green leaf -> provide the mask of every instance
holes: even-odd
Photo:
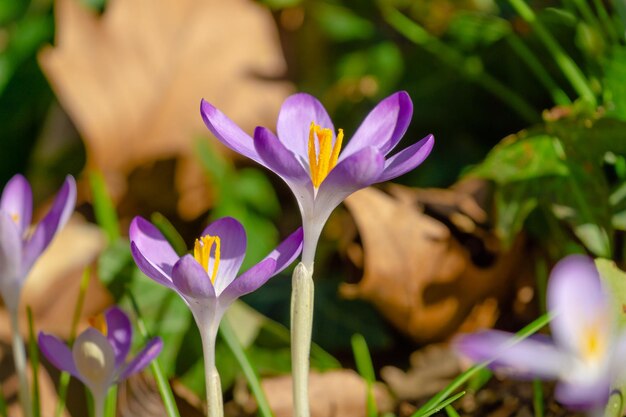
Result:
[[[615,305],[615,313],[619,318],[621,326],[626,326],[626,273],[617,267],[614,261],[607,259],[597,258],[595,263],[603,282],[609,290]]]
[[[268,217],[275,217],[280,214],[281,208],[275,191],[271,183],[263,172],[257,169],[251,168],[244,168],[239,171],[235,184],[235,192],[240,202],[252,208],[257,212]]]
[[[511,27],[508,21],[492,14],[469,11],[457,11],[453,16],[448,28],[447,35],[462,49],[470,51],[480,47],[488,46],[503,38],[511,32]]]
[[[490,179],[501,185],[519,181],[549,176],[567,176],[569,171],[559,146],[559,139],[551,135],[521,132],[520,134],[507,137],[490,152],[485,160],[478,166],[470,171],[468,175],[478,176],[483,178]]]
[[[339,5],[323,2],[312,3],[313,9],[313,13],[323,32],[333,40],[339,42],[353,40],[365,40],[371,38],[375,32],[375,27],[370,21],[357,15],[350,9]]]
[[[626,83],[623,82],[626,78],[626,47],[620,45],[614,47],[605,62],[604,69],[603,94],[604,104],[607,112],[607,116],[611,117],[615,117],[626,122]]]
[[[613,261],[606,259],[596,259],[595,262],[597,268],[604,283],[608,289],[613,299],[614,311],[618,318],[622,333],[626,325],[626,272],[619,269]],[[609,417],[622,415],[624,408],[623,393],[626,392],[626,384],[621,385],[613,388],[611,396],[605,409],[605,416]]]

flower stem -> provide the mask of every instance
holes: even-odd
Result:
[[[294,417],[309,417],[308,379],[312,328],[314,295],[313,272],[313,266],[307,267],[301,262],[295,267],[292,278],[291,319],[291,351],[292,367],[293,389]]]
[[[93,398],[94,414],[93,412],[94,417],[103,417],[104,415],[106,394],[95,395],[94,393]]]
[[[17,373],[19,382],[19,398],[25,417],[32,417],[32,412],[26,370],[26,358],[24,342],[20,332],[18,321],[18,312],[16,309],[10,311],[12,331],[13,354],[16,373]]]
[[[207,400],[207,417],[223,417],[223,401],[220,377],[215,364],[215,346],[217,331],[216,326],[213,325],[209,326],[199,326],[202,341],[205,371],[206,394]]]

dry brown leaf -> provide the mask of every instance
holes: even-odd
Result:
[[[182,158],[177,167],[176,186],[180,195],[179,212],[188,218],[195,217],[206,208],[207,198],[200,168],[193,157],[193,143],[197,138],[210,136],[199,113],[200,101],[203,97],[215,104],[249,133],[257,125],[274,125],[280,104],[291,89],[289,84],[273,80],[285,72],[285,65],[273,20],[269,12],[260,5],[248,0],[110,0],[102,17],[90,11],[78,0],[57,0],[55,9],[56,23],[56,46],[44,48],[39,55],[39,61],[60,101],[78,128],[86,143],[88,167],[96,167],[104,172],[109,184],[118,196],[123,195],[126,175],[136,166],[159,160]]]
[[[118,396],[118,416],[123,417],[143,417],[147,416],[154,417],[166,417],[167,413],[157,386],[153,378],[144,372],[130,377],[119,385]],[[199,399],[187,389],[180,384],[175,383],[172,386],[176,404],[181,416],[188,417],[201,417],[205,415],[200,409],[191,405],[191,403],[200,403]]]
[[[497,315],[497,309],[487,306],[472,316],[475,322],[467,323],[467,317],[477,304],[491,296],[499,300],[511,292],[516,277],[525,272],[522,238],[518,240],[510,251],[502,250],[495,235],[480,225],[488,222],[486,211],[468,201],[468,196],[481,194],[473,192],[446,202],[449,193],[462,193],[458,190],[437,190],[429,198],[441,202],[441,207],[447,207],[453,202],[458,209],[445,211],[430,202],[427,215],[419,201],[424,199],[424,192],[395,186],[391,188],[392,196],[373,188],[363,189],[346,199],[346,204],[356,223],[363,245],[363,277],[358,284],[343,284],[341,291],[344,296],[362,298],[370,301],[398,328],[420,343],[447,338],[462,325],[466,331],[492,323],[496,316],[486,318],[484,313],[490,311]]]
[[[381,369],[381,376],[398,400],[404,401],[409,400],[416,400],[434,395],[446,386],[461,370],[457,355],[447,346],[436,344],[432,344],[411,354],[410,359],[410,369],[406,372],[390,365]]]
[[[362,417],[366,415],[366,383],[355,371],[342,369],[323,373],[311,372],[309,376],[309,393],[311,417],[330,417],[334,416],[349,417]],[[293,416],[292,381],[291,376],[281,376],[262,380],[262,386],[275,417],[289,417]],[[384,413],[392,410],[393,402],[385,386],[377,383],[374,390],[374,396],[380,413]]]

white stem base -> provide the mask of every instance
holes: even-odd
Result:
[[[310,362],[310,350],[313,318],[314,286],[312,277],[313,273],[313,267],[308,268],[301,262],[295,268],[292,279],[291,320],[291,351],[292,367],[293,389],[294,417],[310,417],[308,391],[308,378]]]
[[[18,320],[18,311],[10,311],[12,331],[12,342],[14,363],[19,382],[19,390],[18,394],[20,403],[24,413],[24,417],[32,417],[32,405],[30,399],[26,365],[26,356],[24,342],[20,332]]]
[[[207,417],[223,417],[224,414],[223,409],[223,400],[220,377],[215,367],[210,370],[206,369],[206,382],[207,404]]]

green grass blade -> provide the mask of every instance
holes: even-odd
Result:
[[[367,412],[367,417],[376,417],[378,414],[378,410],[374,395],[373,388],[376,380],[375,373],[369,350],[365,338],[360,334],[354,334],[351,339],[351,343],[356,364],[357,370],[366,382],[367,386],[367,396],[366,400]]]
[[[28,342],[30,360],[32,371],[32,403],[33,417],[40,417],[41,415],[40,399],[39,378],[38,372],[39,368],[39,354],[37,340],[35,334],[33,317],[31,308],[27,305],[27,315],[29,330],[29,344]]]
[[[150,367],[154,377],[168,417],[180,417],[172,390],[158,362],[158,357],[151,362]],[[127,291],[127,295],[131,303],[136,316],[138,330],[145,341],[150,340],[150,335],[141,314],[139,306],[131,291]]]
[[[110,388],[106,399],[104,413],[104,417],[116,417],[117,403],[117,385],[115,385]]]
[[[183,256],[188,252],[186,243],[182,237],[168,219],[160,213],[156,212],[151,215],[151,221],[164,236],[169,243],[171,244],[175,251],[179,256]]]
[[[410,417],[416,417],[420,415],[423,417],[428,417],[432,415],[437,413],[446,408],[451,404],[466,394],[467,392],[463,391],[454,395],[448,399],[442,402],[437,406],[431,409],[424,414],[419,414],[419,410]]]
[[[442,409],[441,404],[454,392],[467,382],[471,377],[490,363],[490,360],[471,367],[457,377],[445,388],[433,397],[419,409],[412,417],[426,417],[435,408]],[[550,322],[551,316],[547,313],[538,318],[518,332],[512,342],[513,344],[526,338],[538,331]]]
[[[70,332],[69,344],[72,345],[75,338],[77,329],[84,303],[85,297],[91,274],[91,270],[88,266],[83,273],[80,284],[77,302],[74,310]],[[65,408],[68,387],[70,380],[70,374],[66,372],[62,372],[59,381],[59,389],[58,400],[54,415],[57,417],[61,416],[62,413]]]
[[[89,180],[92,194],[93,206],[95,217],[98,224],[105,232],[108,238],[109,243],[117,241],[120,238],[118,217],[113,203],[107,190],[105,182],[101,173],[93,170],[89,175]]]
[[[7,417],[8,413],[6,403],[6,399],[5,401],[4,394],[0,391],[0,417]]]
[[[460,417],[459,413],[450,405],[449,405],[445,407],[445,410],[448,416],[449,417]]]
[[[219,333],[223,339],[228,345],[240,366],[248,382],[250,388],[257,402],[259,409],[259,414],[263,417],[274,417],[263,390],[259,378],[236,335],[227,318],[223,318],[219,329]]]

